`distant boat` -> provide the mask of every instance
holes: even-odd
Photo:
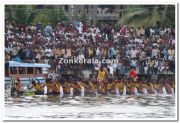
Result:
[[[5,86],[6,90],[10,85],[11,79],[13,77],[18,77],[20,79],[21,83],[22,86],[26,86],[32,78],[34,78],[41,82],[45,80],[45,75],[48,75],[50,66],[49,64],[37,63],[31,63],[21,62],[11,61],[7,61],[9,62],[5,62]]]

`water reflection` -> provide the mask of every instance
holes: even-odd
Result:
[[[75,118],[82,119],[84,118],[92,120],[93,119],[117,119],[121,120],[125,118],[131,119],[131,118],[135,119],[148,118],[175,118],[175,100],[174,96],[170,95],[166,96],[160,95],[157,96],[153,95],[142,96],[144,95],[132,96],[104,96],[86,97],[88,96],[83,97],[79,96],[71,97],[65,97],[61,98],[58,96],[35,96],[25,97],[11,98],[6,92],[5,103],[5,118],[12,119],[37,119],[41,118],[52,119],[52,120],[57,119],[71,119]]]

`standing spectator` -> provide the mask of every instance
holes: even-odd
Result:
[[[125,25],[120,29],[120,33],[123,35],[126,35],[127,33],[127,29]]]
[[[158,59],[155,59],[154,62],[154,74],[157,74],[158,69],[159,65],[159,63]]]
[[[150,28],[148,26],[145,30],[145,35],[148,39],[150,35]]]
[[[152,51],[151,56],[153,58],[157,58],[159,54],[159,50],[156,45]]]
[[[115,59],[116,55],[116,51],[115,51],[114,47],[110,47],[108,51],[108,58],[111,59]]]
[[[134,46],[130,53],[131,57],[132,58],[136,58],[138,53],[137,48],[136,50]]]
[[[172,61],[170,60],[174,59],[175,52],[174,49],[170,48],[169,47],[168,54],[168,60]]]
[[[151,58],[149,61],[149,72],[150,74],[154,74],[154,60]]]
[[[166,47],[165,47],[162,52],[163,56],[164,59],[168,59],[168,52]]]
[[[140,36],[144,36],[145,34],[145,29],[142,27],[141,26],[140,32]]]
[[[132,66],[131,69],[128,74],[128,77],[134,81],[137,81],[137,72],[136,71]]]

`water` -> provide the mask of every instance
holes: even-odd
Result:
[[[13,120],[30,119],[34,120],[43,119],[55,120],[55,119],[59,120],[74,119],[87,119],[91,120],[96,119],[111,120],[116,119],[120,120],[127,119],[134,119],[159,118],[175,118],[175,100],[174,96],[170,95],[166,96],[160,95],[156,96],[154,95],[150,95],[142,96],[144,95],[132,96],[112,96],[114,95],[108,96],[103,96],[97,95],[99,96],[89,97],[85,96],[83,97],[79,96],[71,97],[66,97],[60,98],[60,96],[47,96],[43,95],[39,96],[33,96],[25,97],[11,98],[7,92],[5,95],[5,119]]]

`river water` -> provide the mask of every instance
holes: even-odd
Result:
[[[35,96],[23,97],[11,98],[6,91],[5,98],[5,105],[4,120],[25,120],[23,119],[31,120],[38,120],[42,119],[55,120],[61,120],[74,119],[79,120],[83,119],[92,120],[98,119],[105,120],[120,120],[129,119],[127,120],[136,119],[138,120],[143,119],[154,119],[175,118],[175,100],[174,96],[170,95],[166,96],[161,95],[155,96],[155,95],[125,96],[108,96],[82,97],[78,96],[72,97],[65,97],[61,98],[58,96],[45,96],[47,95]]]

